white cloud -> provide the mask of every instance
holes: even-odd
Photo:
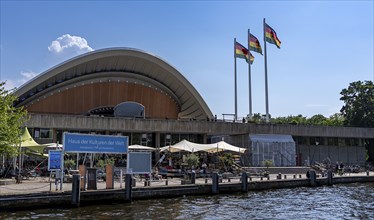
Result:
[[[64,52],[73,52],[79,54],[92,51],[94,50],[88,45],[88,43],[85,38],[83,38],[79,36],[72,36],[69,34],[65,34],[51,42],[50,46],[48,48],[49,51],[56,54]]]
[[[26,72],[23,71],[20,73],[22,77],[22,78],[18,81],[22,84],[26,83],[28,81],[38,75],[39,74],[32,71]]]
[[[28,81],[38,75],[39,74],[32,71],[23,71],[20,73],[21,77],[16,80],[10,79],[5,79],[6,83],[4,87],[6,90],[10,90],[20,86]]]
[[[306,107],[309,108],[315,108],[326,107],[329,105],[323,104],[306,104]]]

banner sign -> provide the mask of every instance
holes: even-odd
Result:
[[[48,171],[53,171],[62,170],[62,166],[63,160],[62,155],[63,155],[61,150],[49,150],[48,165]]]
[[[97,135],[73,133],[64,132],[63,140],[63,148],[65,152],[93,153],[101,153],[122,154],[128,152],[128,137],[126,136]]]
[[[152,164],[151,153],[149,152],[130,152],[128,153],[127,164],[127,169],[128,171],[132,170],[132,174],[148,174],[152,172]]]

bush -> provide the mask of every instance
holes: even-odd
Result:
[[[74,160],[70,159],[66,160],[64,162],[64,167],[67,169],[71,169],[75,168],[76,163],[75,162]]]
[[[199,163],[199,159],[197,155],[196,157],[196,155],[192,153],[190,154],[186,157],[186,160],[187,164],[192,168],[190,169],[194,169]]]

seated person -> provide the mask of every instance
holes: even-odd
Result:
[[[159,174],[157,166],[154,170],[153,175],[154,179],[158,180],[162,180],[162,175]]]

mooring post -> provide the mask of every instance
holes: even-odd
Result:
[[[367,173],[367,176],[369,176],[369,171],[365,172]]]
[[[242,187],[242,191],[244,192],[247,192],[248,190],[248,176],[246,172],[243,172],[241,176]]]
[[[280,172],[277,177],[277,179],[281,179],[282,178],[282,174]]]
[[[333,175],[332,171],[328,171],[327,173],[328,185],[331,186],[333,185]]]
[[[131,201],[132,199],[132,175],[130,174],[126,174],[125,177],[125,200],[127,201]]]
[[[191,174],[191,184],[195,184],[196,180],[196,175],[195,171],[192,171]]]
[[[316,185],[316,172],[314,171],[309,171],[309,178],[310,186],[315,187]]]
[[[78,207],[80,204],[80,180],[81,178],[79,174],[75,174],[73,175],[72,190],[72,205]]]
[[[218,188],[219,183],[218,178],[219,180],[218,173],[212,173],[212,193],[214,194],[218,194],[219,192],[219,186]]]

